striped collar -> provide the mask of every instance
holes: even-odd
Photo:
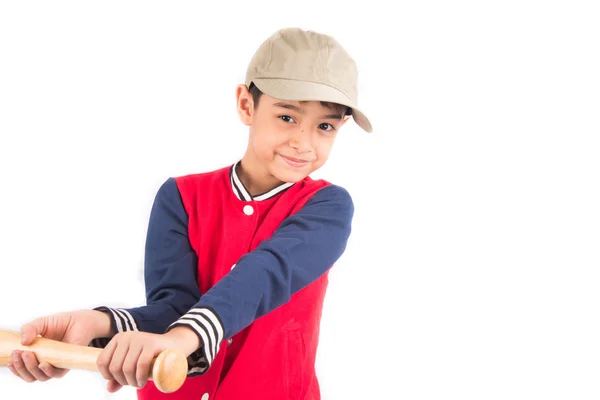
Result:
[[[266,200],[271,198],[282,192],[292,186],[295,183],[284,183],[265,193],[252,197],[239,178],[236,171],[236,168],[240,161],[237,161],[230,169],[230,179],[232,188],[234,193],[239,200],[248,201],[257,201]]]

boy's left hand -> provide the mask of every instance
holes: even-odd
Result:
[[[146,385],[150,371],[151,362],[165,349],[178,349],[178,345],[172,336],[136,331],[131,331],[116,334],[104,349],[97,360],[97,364],[103,377],[109,381],[107,389],[110,393],[115,392],[125,385],[141,388]]]

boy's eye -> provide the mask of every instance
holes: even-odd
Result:
[[[331,124],[325,123],[323,123],[319,125],[319,128],[323,130],[329,131],[330,130],[334,130],[334,128]],[[328,129],[328,127],[330,128],[332,129]]]
[[[283,115],[278,117],[283,120],[285,122],[292,122],[293,120],[294,119],[290,116],[286,115]]]

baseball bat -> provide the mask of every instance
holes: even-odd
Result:
[[[59,341],[38,337],[28,346],[22,345],[19,333],[11,331],[0,330],[0,366],[6,366],[11,360],[11,355],[14,350],[28,351],[34,353],[39,363],[46,362],[58,368],[98,371],[97,360],[103,349],[64,343]],[[151,379],[159,390],[164,393],[172,393],[181,387],[187,376],[188,365],[186,357],[182,353],[167,349],[160,353],[152,362],[149,379]]]

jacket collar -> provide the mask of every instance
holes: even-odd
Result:
[[[236,168],[240,161],[237,161],[230,169],[230,178],[232,189],[234,193],[239,200],[246,201],[257,201],[266,200],[271,198],[282,192],[290,187],[294,185],[294,183],[284,183],[276,187],[265,193],[252,197],[239,178],[236,171]]]

